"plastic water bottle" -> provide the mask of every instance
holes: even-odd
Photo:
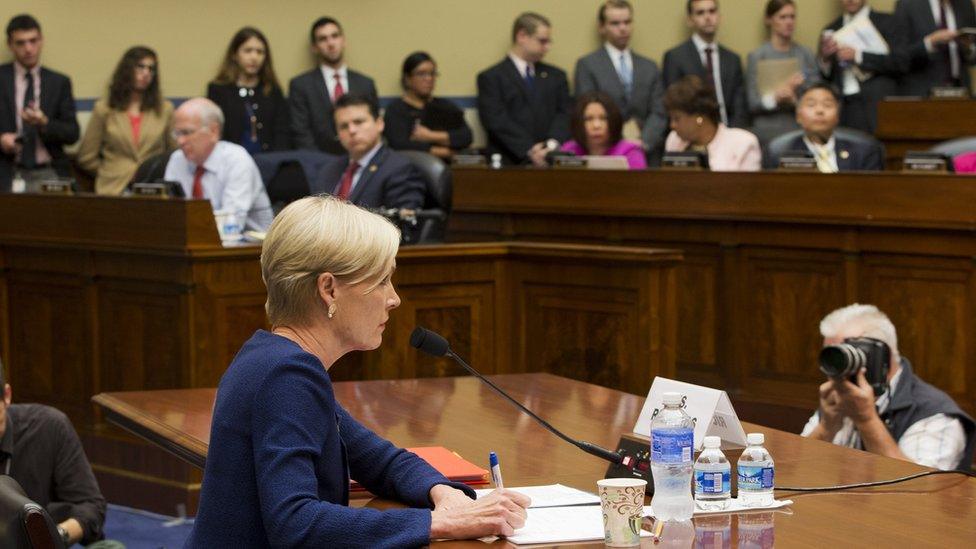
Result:
[[[663,395],[664,407],[651,422],[651,466],[655,490],[652,501],[653,512],[657,519],[668,521],[685,521],[693,518],[694,504],[691,493],[691,483],[693,468],[692,456],[694,444],[693,420],[681,407],[683,397],[680,393],[668,392]]]
[[[723,510],[729,507],[731,495],[731,467],[730,463],[720,448],[721,440],[718,436],[705,436],[704,441],[704,449],[694,464],[695,493],[694,499],[698,508],[704,510]]]
[[[766,506],[773,503],[774,475],[774,462],[768,451],[763,446],[765,436],[761,433],[748,433],[747,438],[747,447],[742,453],[737,463],[738,479],[738,501],[745,506],[756,507]]]

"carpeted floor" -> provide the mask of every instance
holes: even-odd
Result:
[[[178,549],[182,548],[192,529],[192,519],[181,521],[175,518],[117,505],[109,504],[105,524],[105,538],[124,543],[127,549]]]

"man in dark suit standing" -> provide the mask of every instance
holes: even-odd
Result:
[[[898,93],[898,79],[904,72],[904,64],[897,55],[904,37],[892,15],[875,11],[863,0],[840,0],[844,13],[825,28],[822,36],[818,55],[821,71],[825,79],[831,82],[842,93],[841,125],[874,134],[877,126],[877,105],[880,100]],[[886,55],[861,51],[838,44],[831,35],[856,19],[867,17],[888,44],[890,53]]]
[[[344,59],[345,39],[342,27],[334,18],[322,17],[314,22],[310,34],[312,51],[321,59],[321,65],[290,80],[288,100],[290,109],[293,145],[299,149],[319,150],[333,154],[343,154],[343,149],[337,137],[333,113],[335,103],[345,94],[354,93],[365,96],[378,105],[378,96],[373,80],[367,76],[347,68]]]
[[[426,184],[422,174],[404,157],[384,145],[381,140],[384,124],[373,98],[350,93],[337,100],[334,114],[339,140],[347,153],[339,161],[330,163],[323,168],[310,186],[312,194],[328,193],[362,207],[412,209],[421,208],[424,204]]]
[[[879,142],[867,143],[846,139],[835,134],[840,119],[841,99],[839,92],[827,82],[815,82],[798,91],[796,118],[803,131],[803,135],[797,137],[783,151],[808,151],[814,155],[819,170],[823,173],[832,173],[852,171],[883,171],[885,161],[883,148]],[[770,158],[767,167],[777,167],[779,158]]]
[[[972,35],[960,35],[959,29],[976,27],[976,10],[971,0],[899,0],[895,10],[894,17],[905,37],[901,55],[909,70],[902,82],[902,93],[906,95],[928,96],[932,87],[943,86],[959,86],[970,89],[969,67],[976,61],[976,51]]]
[[[660,72],[655,62],[632,51],[629,47],[633,24],[633,8],[627,0],[608,0],[601,5],[598,15],[600,36],[605,40],[604,46],[578,60],[575,69],[575,92],[577,96],[590,91],[601,91],[606,93],[617,103],[626,122],[635,122],[640,131],[640,139],[647,151],[653,151],[661,147],[668,125],[668,118],[663,103],[664,88]]]
[[[544,16],[526,11],[515,20],[512,33],[512,47],[506,59],[480,73],[477,78],[479,118],[487,133],[489,153],[499,153],[507,164],[531,163],[540,167],[546,165],[545,155],[570,137],[569,114],[571,107],[567,77],[563,70],[541,62],[551,45],[551,24]]]
[[[663,72],[665,88],[688,75],[697,75],[714,87],[720,107],[721,121],[728,126],[744,128],[748,126],[749,122],[741,60],[738,55],[717,43],[716,38],[720,22],[719,6],[717,0],[687,0],[686,8],[689,25],[693,32],[690,39],[665,53],[663,64]]]
[[[22,14],[12,18],[6,27],[7,43],[15,61],[0,66],[0,190],[10,190],[14,179],[28,183],[59,176],[66,177],[70,175],[70,164],[63,150],[63,146],[77,141],[80,133],[70,79],[64,75],[40,66],[43,38],[39,23],[30,15]]]

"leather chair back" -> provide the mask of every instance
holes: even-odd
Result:
[[[167,152],[158,154],[148,158],[141,163],[132,179],[133,183],[156,183],[164,180],[165,172],[171,152]]]
[[[803,129],[795,130],[782,134],[772,140],[765,146],[763,166],[766,169],[778,169],[780,156],[784,153],[789,152],[790,143],[797,138],[803,135]],[[880,150],[882,158],[885,158],[885,149],[883,144],[872,135],[857,129],[842,127],[837,127],[834,131],[835,136],[852,142],[868,144]]]
[[[397,151],[408,159],[424,176],[427,183],[424,210],[437,210],[443,212],[443,219],[428,218],[423,220],[420,226],[416,243],[432,243],[443,242],[445,238],[447,222],[447,216],[452,208],[453,180],[451,171],[448,165],[437,157],[428,153],[419,151]]]
[[[64,549],[64,544],[57,532],[56,525],[48,513],[40,506],[28,498],[19,484],[10,476],[0,475],[0,547],[12,549]]]
[[[964,153],[976,151],[976,136],[966,136],[942,142],[929,149],[928,151],[947,155],[953,158]]]

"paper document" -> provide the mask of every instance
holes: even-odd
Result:
[[[890,53],[889,45],[868,17],[862,16],[855,18],[845,26],[833,33],[832,37],[839,45],[849,47],[864,52],[882,55],[886,55]]]
[[[794,75],[800,72],[800,62],[799,58],[793,57],[782,59],[768,59],[760,60],[757,65],[757,85],[760,96],[773,95],[780,88],[789,82]]]
[[[506,488],[523,494],[531,498],[530,508],[559,507],[583,505],[600,505],[600,499],[597,495],[559,484],[553,485]],[[478,499],[492,492],[492,488],[475,490]]]
[[[733,513],[738,513],[755,511],[772,510],[788,506],[793,504],[793,500],[774,500],[771,505],[760,507],[751,507],[743,505],[739,502],[737,498],[731,498],[730,505],[727,509],[721,510],[701,510],[696,507],[694,511],[695,516],[714,514]],[[654,517],[652,506],[644,506],[644,516]]]
[[[529,508],[525,527],[515,531],[514,535],[507,538],[508,541],[520,545],[547,543],[558,543],[604,539],[604,531],[602,510],[601,506],[573,506],[565,507]],[[641,537],[647,537],[651,535],[647,531],[641,530]]]

